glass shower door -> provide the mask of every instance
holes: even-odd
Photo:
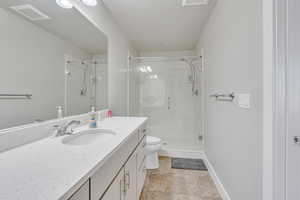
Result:
[[[178,61],[161,61],[157,62],[144,62],[137,64],[140,71],[140,115],[149,117],[148,130],[149,128],[149,134],[155,136],[162,138],[164,142],[164,148],[168,150],[192,150],[199,151],[202,147],[202,143],[199,139],[200,130],[197,128],[196,123],[200,123],[195,116],[197,113],[196,105],[198,98],[191,93],[191,84],[189,80],[189,69],[184,62]]]

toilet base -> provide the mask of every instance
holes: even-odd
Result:
[[[158,169],[159,167],[159,165],[158,152],[150,152],[152,153],[148,153],[146,156],[145,165],[147,170],[148,169]]]

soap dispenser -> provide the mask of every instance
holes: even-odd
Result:
[[[89,113],[90,117],[89,127],[92,128],[97,128],[97,114],[95,110],[95,108],[93,105],[91,108],[91,112]]]

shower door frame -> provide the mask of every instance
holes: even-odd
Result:
[[[154,62],[161,61],[161,62],[168,61],[182,61],[183,58],[188,59],[196,59],[194,58],[200,59],[199,76],[200,81],[199,82],[200,86],[198,86],[199,93],[201,101],[200,110],[200,115],[201,119],[200,123],[201,125],[201,129],[199,130],[197,139],[199,138],[198,137],[202,136],[202,140],[198,142],[200,142],[202,147],[201,152],[202,154],[205,148],[206,126],[205,115],[205,104],[206,100],[205,95],[206,95],[205,88],[205,72],[204,67],[205,69],[204,49],[201,49],[200,53],[198,55],[194,56],[160,56],[154,57],[150,56],[142,57],[133,57],[129,56],[129,62],[133,60],[138,60],[142,61],[145,60],[145,62],[151,62],[156,61]]]

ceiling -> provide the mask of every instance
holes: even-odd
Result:
[[[116,20],[120,25],[122,29],[128,36],[135,48],[140,51],[160,51],[183,50],[190,50],[194,49],[200,37],[201,31],[209,14],[213,7],[215,0],[211,0],[208,5],[198,6],[182,7],[182,0],[106,0],[102,0],[111,11]]]
[[[65,9],[61,8],[56,4],[55,0],[0,0],[0,7],[10,11],[15,14],[54,34],[63,39],[67,40],[88,53],[93,54],[104,54],[107,50],[107,37],[98,29],[93,25],[83,16],[75,9]],[[11,6],[23,5],[24,4],[29,4],[33,6],[51,18],[52,19],[46,20],[36,21],[32,21],[26,18],[9,8]]]

